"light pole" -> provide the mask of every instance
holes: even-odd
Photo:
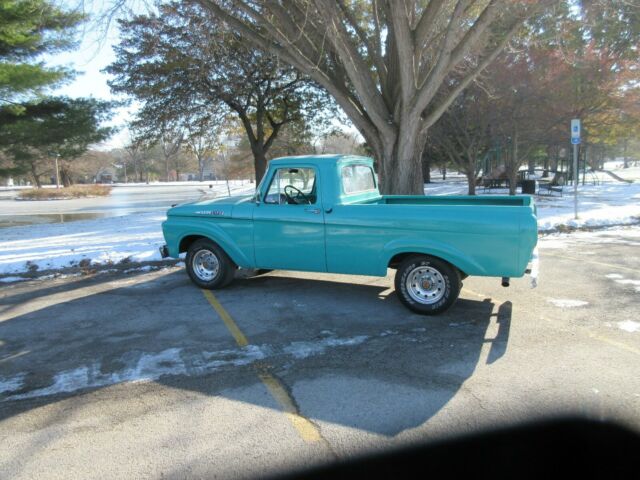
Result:
[[[54,156],[55,168],[56,188],[58,189],[60,188],[59,175],[59,168],[58,159],[60,156],[57,152],[49,151],[49,156]]]
[[[575,219],[578,219],[578,183],[579,179],[578,164],[578,146],[581,141],[581,124],[579,119],[571,119],[571,142],[573,145],[573,163],[574,209],[574,213]]]

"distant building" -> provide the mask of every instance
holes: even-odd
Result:
[[[214,162],[212,161],[206,161],[205,164],[203,171],[203,180],[213,181],[218,179],[218,177],[215,171]]]
[[[110,167],[106,167],[100,169],[96,175],[96,183],[108,184],[117,182],[118,180],[115,169]]]

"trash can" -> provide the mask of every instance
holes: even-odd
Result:
[[[536,190],[536,180],[523,180],[521,183],[522,187],[521,188],[523,194],[535,194]]]

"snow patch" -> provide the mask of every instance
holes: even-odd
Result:
[[[640,332],[640,323],[635,321],[629,320],[624,320],[626,321],[617,322],[617,325],[620,329],[631,333],[636,332]]]
[[[613,279],[620,279],[624,278],[622,275],[614,273],[610,274],[605,275],[606,278]]]
[[[26,278],[13,276],[9,276],[9,277],[0,278],[0,283],[10,283],[22,281],[27,280]]]
[[[146,265],[141,267],[136,267],[125,270],[123,273],[128,274],[128,273],[137,272],[149,272],[155,269],[154,268],[154,267],[150,265]]]
[[[281,349],[266,345],[249,345],[243,348],[222,350],[210,352],[206,351],[191,353],[184,352],[182,348],[172,348],[156,353],[141,353],[131,352],[123,356],[122,360],[127,366],[121,370],[107,373],[103,372],[99,361],[57,373],[53,377],[51,385],[23,393],[7,396],[2,401],[18,400],[72,392],[83,389],[103,387],[125,382],[139,382],[156,380],[165,375],[179,375],[194,376],[213,372],[225,366],[245,366],[264,359],[270,356],[289,355],[297,359],[302,359],[326,353],[327,348],[357,345],[365,341],[369,336],[362,335],[353,337],[343,338],[330,337],[318,341],[300,342],[293,342]],[[0,392],[16,392],[24,387],[25,374],[20,374],[10,378],[0,378]]]
[[[550,298],[546,300],[556,306],[562,308],[568,308],[579,307],[583,306],[588,305],[588,302],[580,300],[568,299],[558,299]]]
[[[364,335],[347,338],[328,338],[318,341],[293,342],[282,350],[297,359],[302,359],[324,353],[325,350],[330,347],[349,346],[357,345],[362,343],[369,337]]]
[[[11,396],[6,400],[17,400],[51,395],[70,392],[88,388],[95,388],[130,381],[146,381],[155,380],[164,375],[177,375],[186,373],[185,365],[180,356],[181,349],[171,348],[155,354],[142,354],[135,365],[119,372],[101,373],[100,362],[55,374],[53,384],[47,387],[30,391],[23,394]]]
[[[574,203],[572,187],[565,187],[565,191],[571,190],[570,194],[562,196],[534,196],[537,208],[538,226],[540,232],[548,232],[556,230],[561,227],[588,228],[618,225],[638,224],[640,215],[640,182],[628,184],[617,181],[605,174],[598,172],[593,174],[599,184],[590,183],[585,185],[580,185],[578,190],[579,214],[579,220],[574,219]],[[437,179],[432,183],[425,185],[424,189],[425,195],[467,195],[467,185],[463,178],[453,178],[448,181],[441,181]],[[504,189],[498,189],[486,193],[483,188],[477,188],[478,195],[493,194],[503,195],[508,192]],[[622,169],[615,173],[622,174],[630,169]]]
[[[0,378],[0,393],[11,392],[19,390],[22,388],[26,374],[22,373],[9,378]]]

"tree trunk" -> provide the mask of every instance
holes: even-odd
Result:
[[[431,160],[428,155],[423,154],[422,159],[422,166],[423,180],[425,184],[431,183],[431,178],[430,174],[431,166]]]
[[[266,156],[264,152],[261,148],[257,147],[252,149],[253,154],[254,158],[254,168],[255,174],[256,184],[260,182],[266,172],[267,162]]]
[[[624,141],[623,152],[623,168],[629,168],[629,164],[627,154],[628,143],[628,139],[625,139]]]
[[[69,171],[67,167],[63,165],[60,165],[59,168],[60,174],[60,178],[64,187],[70,187],[73,183],[70,172]]]
[[[133,159],[134,177],[134,182],[141,182],[141,174],[139,171],[139,160],[135,158]]]
[[[31,175],[37,188],[42,188],[42,185],[40,179],[40,174],[37,173],[35,163],[32,162],[30,166]]]
[[[548,147],[547,146],[545,158],[543,164],[543,169],[542,178],[547,178],[549,175],[549,169],[550,159],[552,152],[552,148]]]
[[[198,177],[200,182],[202,182],[204,178],[205,158],[206,157],[198,156]]]
[[[381,168],[380,187],[381,192],[385,194],[418,195],[424,195],[424,185],[422,167],[422,154],[426,140],[426,136],[420,136],[418,130],[419,120],[404,118],[397,130],[398,134],[389,136],[385,139],[380,138],[378,142],[381,146],[383,152],[375,152]],[[367,142],[372,146],[372,142]]]
[[[468,195],[475,195],[476,193],[476,182],[475,169],[472,167],[471,169],[467,169],[465,172],[466,178],[467,176],[468,188]]]
[[[511,156],[512,155],[510,168],[507,168],[507,172],[509,181],[509,195],[515,195],[517,190],[517,174],[520,166],[518,150],[518,133],[517,128],[514,132],[512,139],[513,139]]]

